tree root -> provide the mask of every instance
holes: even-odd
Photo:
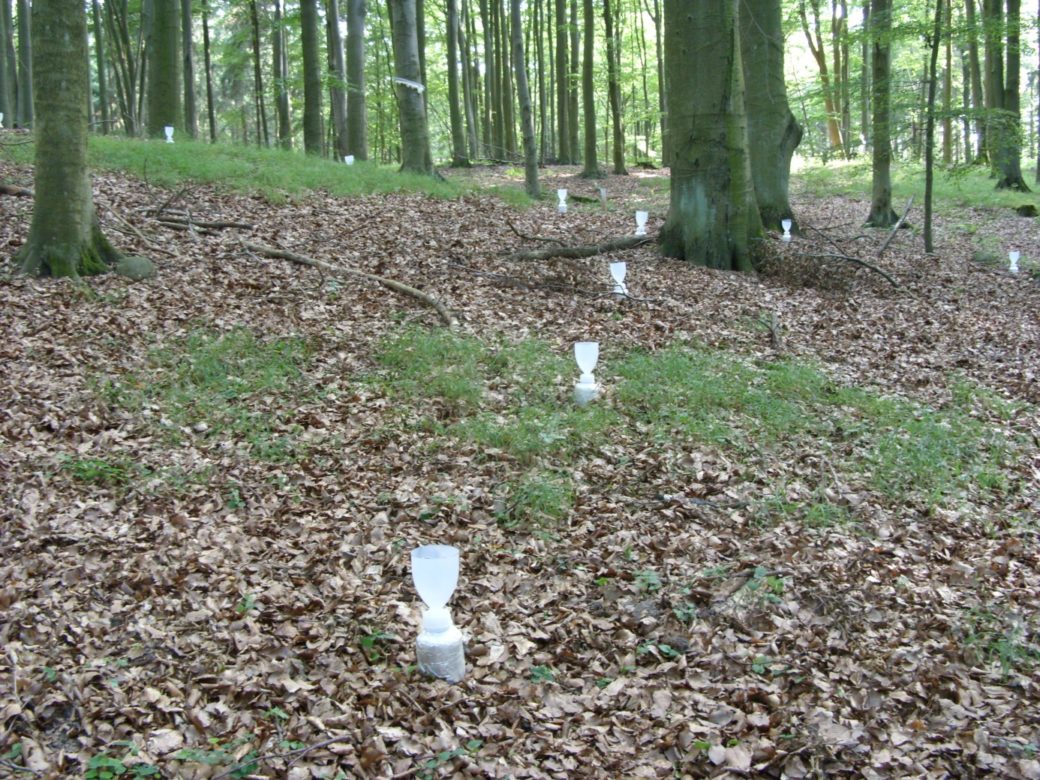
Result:
[[[599,244],[587,245],[562,246],[541,250],[532,250],[515,252],[507,256],[509,260],[543,260],[557,257],[570,258],[580,258],[589,257],[609,252],[634,248],[655,241],[655,237],[647,236],[627,236],[608,240]]]
[[[251,251],[269,257],[286,260],[302,265],[317,268],[336,275],[359,277],[375,282],[387,288],[412,297],[433,308],[447,327],[456,328],[459,323],[446,306],[428,294],[401,282],[354,269],[334,265],[286,250],[249,242],[242,242],[243,247]]]

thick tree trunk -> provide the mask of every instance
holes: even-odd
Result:
[[[345,88],[347,82],[342,37],[339,24],[340,20],[339,0],[327,0],[327,38],[330,75],[330,93],[335,141],[335,159],[342,162],[343,157],[348,154],[347,129],[347,110]]]
[[[148,90],[147,100],[148,112],[147,128],[149,137],[164,138],[164,126],[171,126],[183,131],[181,63],[179,51],[180,37],[180,0],[153,0],[153,19],[149,38],[147,74]]]
[[[525,185],[527,193],[532,199],[538,199],[540,195],[538,176],[537,151],[530,94],[527,79],[520,11],[520,0],[510,0],[511,20],[512,52],[513,67],[517,84],[517,89],[521,112],[522,135],[525,166]]]
[[[986,65],[986,83],[988,115],[987,136],[990,146],[990,159],[998,175],[997,189],[1010,189],[1025,192],[1030,191],[1021,173],[1021,125],[1019,95],[1020,49],[1020,0],[1007,0],[1007,13],[1005,19],[1002,9],[1002,0],[984,0],[983,7]],[[1006,32],[1006,69],[1003,60],[1003,36]]]
[[[203,0],[203,26],[204,60],[207,108],[210,142],[215,144],[217,137],[217,126],[215,113],[212,79],[211,52],[208,18],[209,0]]]
[[[198,138],[198,123],[195,84],[193,40],[193,7],[192,0],[181,0],[181,23],[184,96],[184,118],[185,130],[191,139]]]
[[[270,146],[270,141],[264,97],[264,89],[261,62],[261,51],[259,14],[256,0],[249,0],[252,37],[254,82],[254,103],[256,115],[257,146]]]
[[[395,89],[398,103],[401,143],[401,171],[432,175],[433,170],[430,159],[428,127],[423,95],[425,88],[421,81],[421,73],[416,22],[416,0],[390,0],[392,16],[392,35],[395,71]]]
[[[106,135],[110,130],[110,99],[107,78],[107,58],[105,52],[105,38],[102,21],[101,11],[97,0],[93,0],[91,7],[93,28],[95,43],[96,64],[99,94],[100,132]]]
[[[18,65],[16,102],[17,104],[16,119],[18,127],[27,128],[33,126],[34,112],[33,97],[34,93],[32,40],[30,20],[31,14],[29,0],[18,0]]]
[[[366,4],[365,0],[348,0],[347,58],[347,79],[348,83],[347,102],[347,114],[348,154],[353,154],[357,160],[367,160],[368,154],[367,112],[365,102],[365,26]]]
[[[891,93],[890,76],[891,41],[891,0],[873,0],[871,15],[872,61],[873,147],[872,172],[872,200],[870,213],[865,224],[875,227],[888,227],[896,223],[898,218],[891,206],[892,194],[890,170],[891,160],[890,121],[890,97]]]
[[[288,150],[292,149],[292,135],[289,94],[287,85],[288,79],[288,60],[286,48],[286,38],[281,4],[281,0],[275,0],[274,13],[274,23],[272,33],[272,67],[274,87],[278,145],[283,149]]]
[[[0,127],[13,127],[15,123],[16,101],[16,79],[17,69],[15,52],[13,40],[13,19],[11,9],[10,0],[0,0],[0,111],[5,115]]]
[[[582,176],[592,178],[604,176],[598,165],[597,149],[594,71],[594,29],[595,18],[593,8],[593,0],[584,0],[584,46],[582,70],[583,121],[584,131],[584,155]]]
[[[300,6],[301,16],[301,36],[303,55],[304,95],[304,111],[303,124],[305,153],[311,155],[321,155],[323,151],[322,85],[317,25],[318,21],[316,0],[301,0]]]
[[[458,66],[459,52],[459,25],[458,0],[447,0],[446,18],[447,30],[447,60],[448,94],[452,149],[451,166],[456,167],[469,167],[469,162],[466,150],[466,141],[463,122],[462,102],[460,98],[460,82]]]
[[[665,0],[665,59],[669,88],[670,130],[673,141],[670,207],[660,238],[663,254],[708,267],[744,271],[752,271],[752,243],[762,232],[751,179],[744,100],[744,90],[738,18],[738,0],[725,0],[693,6],[684,0]],[[689,78],[696,71],[698,78]]]
[[[779,0],[743,0],[740,18],[750,159],[757,204],[763,225],[768,229],[779,230],[781,219],[794,217],[789,202],[789,181],[791,158],[802,136],[802,131],[789,107],[784,76],[784,39],[781,23],[781,5]]]
[[[608,66],[608,92],[611,118],[612,134],[612,141],[613,173],[617,175],[627,175],[624,160],[624,132],[621,111],[621,96],[618,71],[619,41],[615,37],[615,27],[614,12],[611,5],[611,0],[604,0],[603,10],[605,26],[606,44],[606,54]]]
[[[87,68],[86,15],[82,0],[35,0],[33,12],[33,33],[35,38],[34,67],[37,89],[36,100],[35,201],[28,239],[17,256],[22,272],[35,276],[51,275],[76,277],[105,271],[119,256],[102,234],[95,215],[87,166],[87,141],[88,119],[85,107],[89,88]]]

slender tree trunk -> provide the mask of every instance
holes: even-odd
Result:
[[[986,124],[985,117],[987,108],[985,94],[983,88],[978,41],[978,27],[975,6],[977,0],[965,0],[965,17],[968,39],[969,65],[971,77],[971,87],[975,135],[973,158],[977,161],[988,160],[988,143],[986,139]]]
[[[348,137],[347,154],[353,154],[357,160],[368,160],[368,148],[367,109],[365,101],[365,26],[366,4],[365,0],[348,0],[347,59],[347,133]]]
[[[458,0],[447,0],[446,16],[447,34],[447,63],[448,97],[452,145],[451,166],[456,167],[468,167],[469,163],[466,151],[466,142],[463,119],[463,109],[460,91],[459,64],[459,27]]]
[[[926,117],[925,146],[925,193],[924,216],[924,237],[925,251],[929,253],[934,251],[932,224],[933,204],[935,112],[938,73],[937,72],[938,54],[941,43],[944,6],[943,0],[937,0],[936,4],[933,33],[929,42],[930,46],[928,77],[928,91]]]
[[[570,123],[568,93],[568,79],[569,75],[568,58],[568,31],[566,21],[566,0],[555,0],[556,42],[556,54],[555,58],[556,74],[558,162],[566,164],[574,162],[570,147]]]
[[[694,14],[686,0],[664,0],[666,70],[669,87],[670,126],[673,142],[670,207],[660,238],[663,254],[697,264],[727,270],[752,271],[752,244],[762,233],[755,199],[749,164],[741,49],[738,22],[738,0],[723,0],[699,6]],[[712,67],[698,69],[699,63],[712,62]],[[698,79],[689,78],[694,71],[702,75]]]
[[[961,62],[961,82],[962,86],[961,97],[961,129],[965,164],[973,164],[977,153],[972,140],[972,115],[973,111],[971,95],[971,77],[968,52],[965,45],[961,44],[959,48],[959,54]]]
[[[478,113],[475,98],[477,91],[469,47],[471,39],[468,34],[468,18],[467,0],[463,0],[460,27],[459,43],[461,58],[463,97],[465,113],[465,124],[469,158],[474,159],[480,156],[477,140],[478,136],[477,119]],[[462,27],[466,28],[467,34],[462,34]]]
[[[38,91],[35,96],[37,111],[33,216],[27,240],[17,256],[22,271],[28,275],[76,277],[105,271],[120,257],[101,232],[93,207],[91,184],[87,166],[88,117],[84,107],[89,93],[86,12],[82,0],[35,0],[33,14],[33,31],[35,47],[32,63]]]
[[[4,115],[0,127],[13,127],[15,123],[16,103],[16,82],[17,70],[16,59],[13,41],[13,19],[11,9],[10,0],[0,0],[0,110]]]
[[[871,134],[870,129],[870,52],[871,48],[870,41],[870,0],[863,0],[862,7],[863,17],[861,41],[860,109],[861,113],[860,121],[861,125],[860,139],[861,151],[865,153],[870,143]]]
[[[416,0],[390,0],[395,72],[395,88],[398,105],[401,141],[401,171],[431,175],[433,171],[429,149],[429,139],[426,112],[423,98],[424,86],[421,82],[421,72],[416,21]]]
[[[584,52],[582,68],[583,119],[584,133],[584,163],[582,176],[592,178],[604,176],[598,165],[597,150],[596,123],[594,83],[594,65],[595,17],[593,7],[593,0],[584,0]]]
[[[579,74],[580,30],[578,18],[578,7],[579,0],[571,0],[570,9],[570,75],[568,79],[568,99],[570,143],[573,164],[579,163],[579,89],[581,78]]]
[[[193,13],[192,0],[181,0],[181,20],[184,98],[184,118],[185,130],[191,139],[196,139],[198,135],[197,105],[195,87],[193,36]]]
[[[606,55],[608,67],[608,92],[611,118],[612,134],[613,173],[617,175],[627,175],[624,160],[624,131],[621,110],[621,95],[619,79],[619,41],[615,36],[615,21],[610,0],[603,0],[603,10],[606,40]]]
[[[544,163],[549,155],[548,140],[550,136],[550,126],[548,122],[548,106],[546,89],[544,40],[545,28],[544,18],[545,10],[545,0],[535,0],[536,23],[535,28],[535,44],[537,63],[537,79],[539,107],[538,111],[539,119],[539,149],[538,158],[540,163]]]
[[[258,10],[256,0],[249,0],[252,37],[254,81],[254,100],[257,128],[257,146],[270,146],[270,141],[265,104],[261,60],[260,27]]]
[[[102,18],[98,0],[92,0],[91,8],[93,29],[95,41],[95,49],[99,96],[100,131],[103,135],[108,133],[110,129],[110,98],[106,73],[107,61],[105,50],[105,37],[103,29]]]
[[[653,7],[652,18],[655,29],[655,42],[658,76],[658,93],[662,142],[662,158],[664,166],[670,166],[670,155],[671,143],[669,131],[669,124],[668,97],[666,77],[666,70],[664,66],[661,5],[661,0],[653,0]]]
[[[215,112],[212,79],[211,51],[208,19],[209,9],[209,0],[203,0],[203,27],[204,61],[206,90],[207,112],[210,142],[215,143],[217,139],[217,126]]]
[[[891,0],[873,0],[871,15],[872,63],[873,145],[872,176],[872,200],[870,212],[866,224],[875,227],[887,227],[895,224],[898,218],[891,206],[892,196],[890,168],[891,162],[890,121],[890,100],[891,16]]]
[[[148,47],[148,136],[155,138],[163,138],[165,126],[172,126],[183,132],[184,124],[181,98],[183,86],[181,75],[179,46],[180,42],[180,0],[153,0],[153,18]]]
[[[943,77],[943,94],[942,117],[943,135],[942,158],[944,164],[948,166],[952,164],[954,143],[953,134],[952,87],[952,69],[953,65],[952,54],[952,17],[951,0],[936,0],[943,8],[945,31],[945,65]]]
[[[19,127],[26,128],[33,126],[34,109],[33,102],[34,89],[33,78],[33,60],[31,26],[30,22],[31,14],[29,0],[17,0],[18,10],[18,70],[16,102],[17,102],[16,120]]]
[[[784,38],[781,22],[781,5],[779,0],[742,0],[740,19],[741,40],[744,68],[749,154],[757,204],[762,223],[767,229],[780,230],[780,220],[794,217],[789,201],[789,183],[791,158],[802,137],[802,131],[789,107],[784,76]]]
[[[514,108],[513,74],[510,65],[510,23],[506,6],[507,0],[495,0],[499,21],[499,27],[501,38],[501,58],[502,110],[504,134],[504,144],[510,158],[515,157],[518,149]]]
[[[811,0],[813,13],[813,28],[811,32],[804,0],[799,0],[798,10],[802,28],[812,55],[817,64],[824,98],[825,109],[827,116],[827,127],[830,149],[840,151],[844,148],[841,136],[833,85],[828,67],[826,53],[821,33],[819,0]]]
[[[533,199],[538,199],[540,195],[538,176],[537,151],[531,102],[527,79],[520,11],[520,0],[510,0],[513,63],[521,112],[521,118],[525,168],[525,187],[528,195]]]
[[[282,149],[288,150],[292,149],[292,137],[290,107],[288,88],[288,66],[285,30],[281,4],[281,0],[275,0],[274,13],[274,23],[272,31],[272,68],[274,88],[278,144]]]
[[[304,111],[303,124],[305,153],[311,155],[321,155],[323,151],[322,85],[317,27],[318,19],[316,0],[301,0],[301,36],[303,55],[304,95]]]
[[[330,87],[329,86],[333,121],[335,157],[337,161],[341,161],[348,154],[346,86],[347,80],[342,36],[340,29],[340,9],[339,0],[327,0],[327,16],[326,20]]]

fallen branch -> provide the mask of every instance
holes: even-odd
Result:
[[[164,224],[175,225],[183,225],[207,229],[225,229],[230,228],[252,230],[255,226],[251,224],[245,223],[226,221],[201,221],[169,216],[157,217],[157,221]]]
[[[401,282],[354,269],[334,265],[286,250],[248,242],[242,242],[246,249],[269,257],[287,260],[302,265],[317,268],[330,273],[342,276],[352,276],[367,279],[395,291],[411,296],[435,309],[442,321],[451,329],[457,326],[457,320],[443,304],[431,296],[415,288]]]
[[[0,184],[0,194],[18,197],[26,197],[33,198],[35,193],[31,190],[14,185]]]
[[[609,240],[598,244],[590,245],[561,246],[551,249],[523,251],[509,254],[507,259],[518,260],[543,260],[557,257],[572,258],[580,258],[589,257],[609,252],[634,248],[654,241],[654,237],[646,236],[626,236]]]
[[[512,222],[513,221],[506,219],[507,224],[515,235],[525,240],[532,241],[538,241],[552,243],[562,246],[563,243],[557,239],[549,237],[533,236],[522,233]]]
[[[895,287],[900,287],[899,283],[888,273],[874,265],[856,257],[840,254],[825,253],[823,254],[800,254],[799,256],[811,258],[834,259],[849,262],[866,268],[879,274]]]
[[[909,199],[903,214],[897,221],[888,237],[879,250],[876,257],[879,259],[887,248],[907,217],[913,204],[914,196],[912,195]]]

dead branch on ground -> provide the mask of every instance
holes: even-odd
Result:
[[[542,260],[559,257],[575,259],[594,256],[600,254],[634,248],[651,242],[655,240],[652,236],[627,236],[608,240],[599,244],[564,246],[542,250],[534,250],[515,252],[508,255],[508,259],[515,260]]]
[[[25,197],[34,198],[34,191],[14,185],[0,184],[0,194],[18,197]]]
[[[251,224],[229,221],[207,221],[193,220],[189,218],[182,218],[170,216],[157,217],[157,221],[162,224],[190,226],[196,228],[209,229],[213,230],[234,228],[235,229],[252,230],[255,226]]]
[[[507,219],[506,221],[512,232],[522,239],[530,241],[538,241],[556,244],[562,246],[562,242],[557,239],[549,237],[533,236],[525,234],[518,229],[512,222],[513,221]]]
[[[798,256],[816,259],[828,259],[839,260],[852,263],[866,268],[880,275],[896,288],[900,287],[899,283],[888,273],[876,266],[859,258],[843,254],[827,253],[799,253]]]
[[[877,258],[879,259],[887,248],[903,224],[907,217],[913,204],[914,196],[912,195],[909,199],[902,215],[897,221],[886,240],[878,251]]]
[[[336,275],[357,277],[370,280],[392,290],[411,296],[435,309],[441,320],[450,328],[456,327],[458,322],[446,306],[428,294],[401,282],[354,269],[334,265],[286,250],[249,242],[242,242],[243,246],[250,251],[273,258],[281,259],[322,270]]]

